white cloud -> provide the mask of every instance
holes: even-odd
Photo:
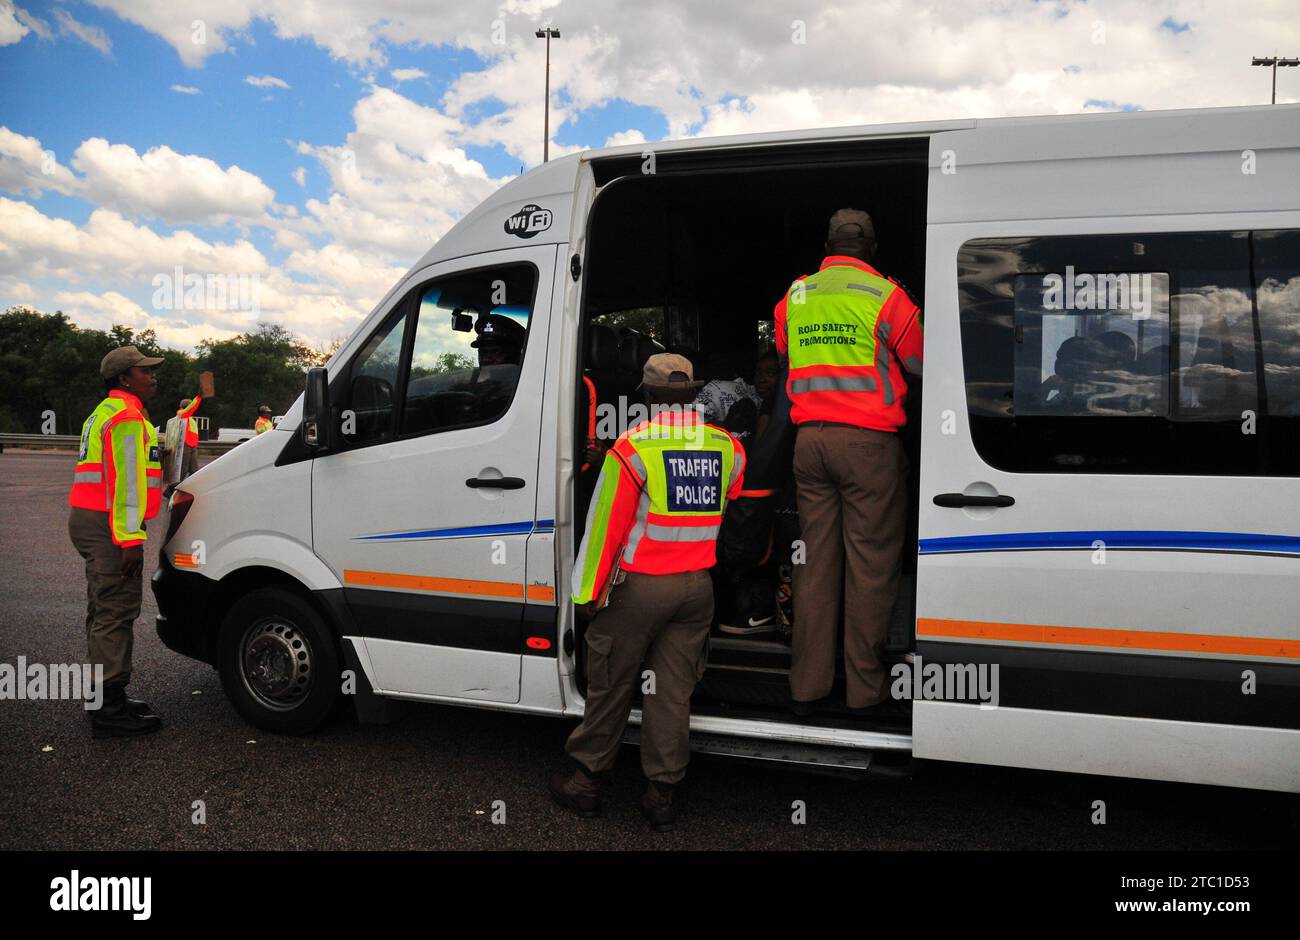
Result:
[[[292,177],[301,187],[305,187],[307,171],[305,167],[296,167],[292,173]]]
[[[256,76],[249,75],[244,78],[245,83],[258,88],[267,88],[274,87],[283,89],[287,89],[291,87],[288,83],[281,79],[272,75]]]
[[[54,17],[58,22],[60,35],[70,36],[90,45],[105,55],[111,55],[112,47],[111,41],[103,30],[97,27],[82,23],[66,11],[56,7],[53,11]]]
[[[923,118],[1081,112],[1090,99],[1155,109],[1260,103],[1267,100],[1266,75],[1247,66],[1250,55],[1299,39],[1292,0],[1207,4],[1200,0],[1109,0],[1104,4],[1011,0],[974,4],[952,0],[895,1],[874,5],[867,16],[857,4],[814,5],[802,11],[771,0],[664,0],[651,4],[614,0],[589,0],[579,9],[556,0],[506,0],[494,16],[462,0],[431,0],[394,6],[392,0],[356,0],[346,5],[310,5],[288,0],[94,0],[170,40],[186,64],[196,65],[259,17],[284,39],[308,38],[337,58],[364,69],[383,64],[386,44],[466,47],[488,61],[487,68],[461,75],[442,104],[446,113],[459,120],[472,106],[493,96],[506,104],[505,111],[463,132],[463,143],[501,145],[528,164],[540,161],[542,105],[537,96],[544,45],[532,35],[539,22],[552,19],[564,32],[552,50],[552,88],[567,94],[569,105],[552,108],[552,128],[580,109],[619,98],[663,112],[670,137]],[[210,41],[200,48],[192,44],[188,25],[192,17],[207,18]],[[503,45],[492,42],[496,19],[506,27]],[[1181,33],[1160,27],[1165,18],[1190,27]],[[744,107],[726,102],[737,93],[745,97]]]
[[[190,346],[207,337],[232,335],[252,328],[257,322],[276,322],[315,342],[346,334],[404,272],[375,255],[360,254],[335,244],[316,251],[300,236],[290,233],[287,240],[297,245],[283,267],[273,266],[249,241],[208,242],[185,230],[163,236],[110,210],[97,208],[83,226],[47,216],[27,203],[0,197],[0,287],[6,302],[21,301],[43,310],[62,309],[80,324],[105,328],[117,321],[143,329],[154,329],[164,341]],[[225,309],[178,310],[152,309],[155,276],[172,276],[177,265],[187,274],[254,277],[257,310]]]
[[[420,69],[416,68],[403,68],[390,70],[390,76],[399,83],[403,82],[427,77],[427,73]]]
[[[607,147],[614,147],[646,142],[646,138],[644,134],[641,130],[633,128],[615,133],[607,138],[604,144]]]
[[[0,190],[16,194],[28,193],[34,195],[48,189],[67,194],[73,193],[80,183],[68,168],[58,163],[53,152],[43,149],[39,140],[18,134],[0,125]]]
[[[170,90],[177,93],[188,95],[198,95],[202,94],[201,89],[196,87],[176,84],[170,85]]]
[[[437,109],[421,105],[389,89],[374,86],[353,108],[355,127],[342,146],[298,144],[298,153],[315,157],[326,171],[334,191],[327,200],[309,199],[306,204],[307,216],[298,226],[304,233],[327,236],[354,251],[375,253],[406,266],[413,262],[462,215],[496,189],[504,180],[490,178],[481,164],[467,156],[463,148],[460,123]]]
[[[0,0],[0,46],[10,45],[18,42],[31,30],[19,21],[17,14],[11,0]]]
[[[165,146],[153,148],[141,155],[128,145],[110,143],[102,138],[90,138],[82,143],[72,157],[72,166],[82,174],[82,195],[93,203],[177,223],[217,223],[230,219],[260,219],[272,204],[274,193],[260,178],[234,165],[224,170],[215,162],[205,157],[180,154]]]

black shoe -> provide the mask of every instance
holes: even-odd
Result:
[[[548,779],[548,791],[557,804],[583,818],[595,818],[601,814],[601,776],[588,773],[584,768],[580,767],[572,772],[558,771]]]
[[[755,618],[749,617],[744,620],[736,619],[735,623],[719,623],[718,628],[721,633],[733,635],[745,636],[774,635],[777,631],[778,625],[776,615],[772,614],[755,622]]]
[[[658,832],[667,832],[675,829],[676,813],[673,800],[674,792],[674,785],[649,780],[647,787],[641,799],[641,811],[654,830]]]
[[[124,702],[129,713],[138,717],[157,717],[149,704],[143,701],[127,697]]]
[[[829,700],[828,698],[820,698],[820,699],[808,701],[792,700],[792,710],[795,715],[799,717],[807,717],[812,715],[823,708]]]
[[[906,717],[909,712],[909,706],[907,702],[890,699],[886,699],[878,703],[867,706],[855,707],[846,705],[846,711],[854,717],[877,718],[890,718],[894,719]]]
[[[114,683],[105,685],[101,707],[91,713],[92,738],[97,739],[136,736],[153,733],[161,728],[161,721],[156,715],[137,715],[129,709],[124,684]]]

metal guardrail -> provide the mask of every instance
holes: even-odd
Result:
[[[56,435],[34,434],[0,433],[0,452],[7,446],[26,449],[66,450],[75,452],[80,444],[80,437],[76,435]],[[199,450],[200,454],[218,455],[222,454],[239,445],[235,442],[200,441]]]

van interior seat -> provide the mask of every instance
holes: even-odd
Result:
[[[622,337],[619,348],[620,393],[626,396],[630,401],[640,401],[641,393],[639,389],[645,364],[652,355],[665,351],[665,347],[649,336],[632,329],[626,329]]]
[[[617,414],[617,399],[620,392],[620,346],[618,336],[612,328],[602,324],[588,324],[587,330],[586,354],[584,360],[584,374],[595,387],[597,407],[605,406],[614,408]],[[583,382],[582,398],[583,414],[587,414],[587,389]]]

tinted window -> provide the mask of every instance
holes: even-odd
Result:
[[[537,277],[532,267],[519,265],[473,272],[442,279],[425,286],[420,290],[409,380],[407,384],[401,424],[403,436],[491,422],[504,415],[513,398],[527,346],[528,331]]]
[[[1290,475],[1297,473],[1292,417],[1300,413],[1300,292],[1296,232],[1217,232],[981,239],[964,244],[958,258],[962,346],[973,443],[986,462],[1007,470],[1117,473]]]
[[[342,427],[343,439],[350,444],[363,444],[391,438],[394,403],[400,375],[406,317],[400,316],[386,324],[369,339],[352,363],[344,396],[345,401]]]

